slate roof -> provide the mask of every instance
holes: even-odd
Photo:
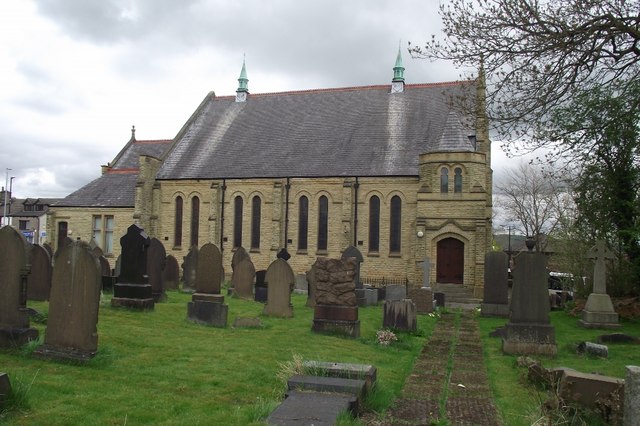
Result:
[[[473,120],[452,107],[454,98],[475,96],[475,81],[434,84],[406,85],[404,93],[390,94],[390,85],[250,95],[246,102],[235,102],[235,97],[217,97],[211,92],[177,135],[174,147],[169,153],[157,175],[158,179],[203,179],[275,177],[396,176],[417,176],[419,154],[436,151],[472,151],[476,149],[468,138],[476,133],[472,126]]]
[[[135,191],[138,175],[138,163],[139,155],[148,155],[161,159],[174,140],[144,140],[138,141],[132,138],[115,158],[106,172],[96,179],[54,204],[57,207],[134,207],[135,201]]]

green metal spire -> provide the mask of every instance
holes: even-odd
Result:
[[[401,49],[399,45],[398,52],[396,62],[394,68],[393,67],[394,73],[393,82],[404,82],[404,72],[405,68],[403,67]]]
[[[240,75],[238,79],[239,85],[237,91],[238,92],[247,92],[248,94],[248,81],[246,70],[245,60],[243,57],[243,62],[242,69]]]

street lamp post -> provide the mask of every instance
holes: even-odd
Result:
[[[7,225],[7,206],[8,202],[7,201],[7,197],[9,182],[9,171],[13,169],[7,168],[6,169],[6,178],[5,182],[4,201],[3,221],[3,225]]]

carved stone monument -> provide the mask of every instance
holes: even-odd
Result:
[[[587,257],[595,261],[594,269],[593,290],[589,296],[582,314],[582,319],[578,322],[581,327],[588,328],[602,328],[607,329],[620,327],[618,320],[618,315],[614,310],[610,297],[606,291],[606,261],[614,258],[613,254],[607,247],[604,241],[599,240],[593,248],[587,253]]]
[[[508,255],[503,252],[491,252],[486,254],[485,259],[484,288],[484,293],[483,302],[481,305],[481,315],[485,316],[508,317],[509,313],[508,298]]]
[[[222,269],[222,255],[218,247],[212,243],[207,243],[198,251],[197,270],[195,280],[196,290],[192,297],[192,301],[188,303],[188,310],[187,315],[189,320],[206,325],[221,327],[226,327],[228,314],[228,305],[224,305],[224,297],[221,293]]]
[[[511,302],[509,322],[505,325],[505,336],[502,343],[503,352],[510,354],[535,354],[554,355],[558,352],[555,340],[555,330],[550,322],[549,315],[548,284],[546,266],[546,258],[544,254],[531,251],[535,245],[535,241],[527,240],[527,245],[529,252],[522,253],[516,257],[515,262],[513,292]]]
[[[263,310],[263,315],[287,318],[293,317],[293,307],[291,304],[291,293],[293,289],[295,281],[295,277],[290,265],[283,258],[278,258],[270,264],[267,270],[265,278],[267,285],[267,302]]]
[[[27,298],[26,282],[30,267],[29,258],[29,246],[24,237],[11,226],[0,227],[0,347],[7,347],[20,346],[38,337],[38,330],[30,328],[28,311],[26,306]]]
[[[122,254],[121,255],[121,270],[118,282],[114,287],[114,295],[111,301],[112,307],[126,307],[141,310],[145,310],[154,309],[153,291],[152,286],[148,283],[147,266],[147,251],[150,243],[150,239],[139,225],[134,224],[128,227],[127,233],[120,240]]]
[[[97,325],[101,288],[101,273],[99,261],[86,242],[77,241],[60,249],[56,255],[46,331],[44,344],[34,351],[34,356],[48,359],[82,361],[87,361],[94,357],[97,351],[98,343]]]
[[[314,315],[312,330],[316,332],[329,332],[342,334],[349,337],[360,337],[360,322],[358,316],[358,307],[355,292],[355,262],[354,258],[339,259],[318,258],[314,264],[316,287]]]

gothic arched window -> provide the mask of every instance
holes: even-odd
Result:
[[[308,246],[308,214],[309,204],[307,196],[301,196],[299,200],[298,225],[298,250],[303,251],[307,250]]]
[[[318,226],[317,249],[320,251],[326,251],[328,246],[328,198],[325,196],[321,196],[319,199],[318,216]]]
[[[200,204],[199,199],[196,195],[192,198],[191,225],[191,246],[198,245],[199,221],[199,212]]]
[[[402,207],[401,204],[402,202],[400,197],[396,195],[391,198],[390,215],[390,245],[389,247],[390,253],[400,253],[401,249],[401,219],[401,211]]]
[[[374,195],[370,198],[369,203],[369,252],[379,252],[379,242],[380,220],[380,198]]]
[[[449,182],[448,169],[444,167],[441,169],[440,184],[440,192],[443,193],[448,193],[448,186]]]
[[[175,200],[175,212],[174,235],[174,246],[179,247],[182,245],[182,233],[183,211],[183,200],[181,196],[177,196]]]
[[[259,249],[260,245],[261,219],[261,200],[259,196],[254,196],[252,200],[252,210],[251,233],[251,249]]]
[[[460,168],[455,168],[454,173],[455,173],[454,178],[454,193],[461,193],[462,191],[462,169]]]
[[[233,247],[237,248],[242,246],[242,231],[243,209],[243,200],[241,196],[236,196],[234,200],[234,214],[233,237]]]

